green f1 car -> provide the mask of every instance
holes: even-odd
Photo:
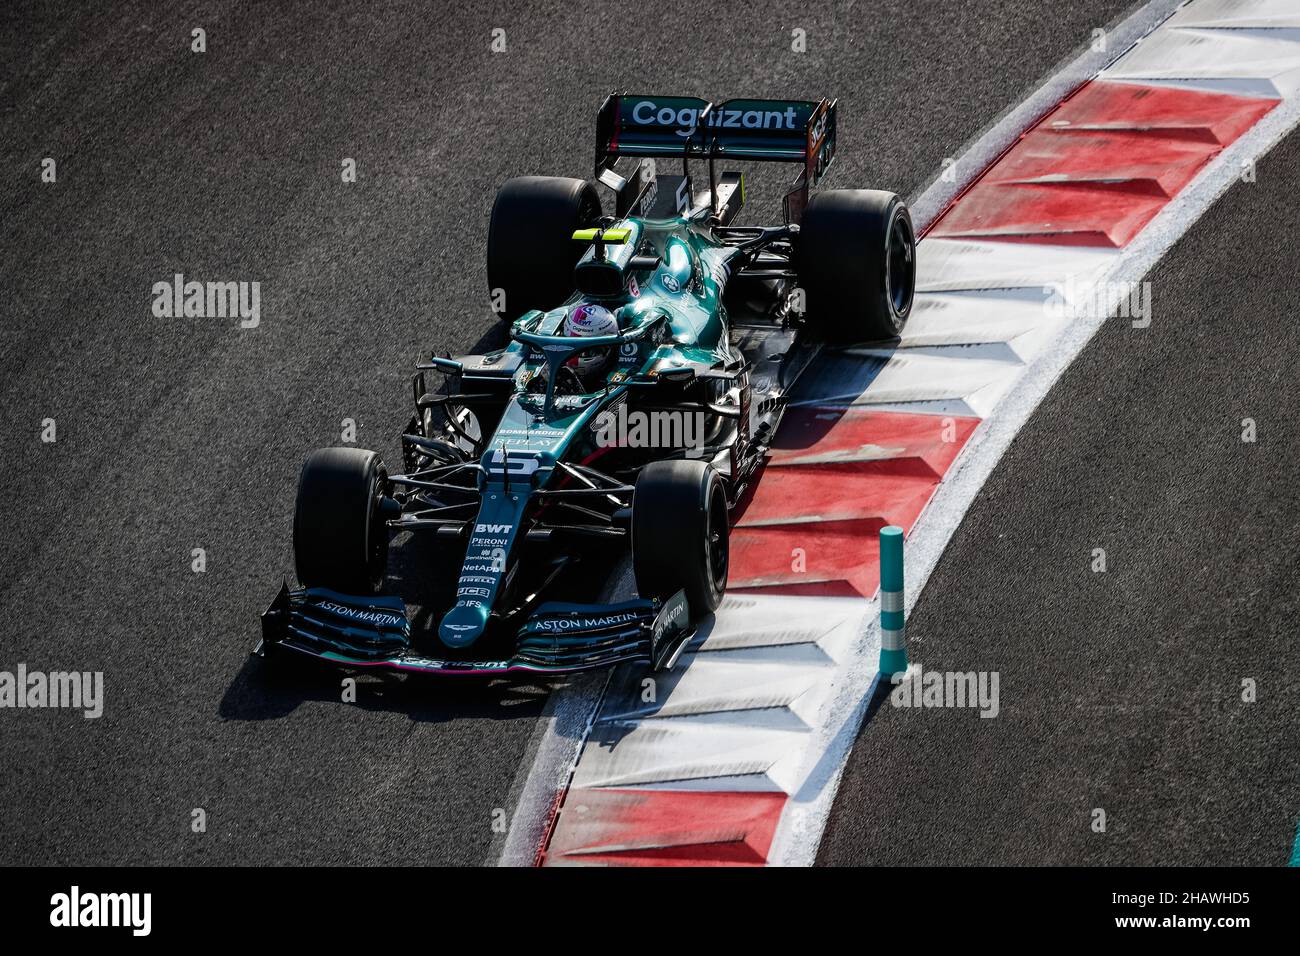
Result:
[[[757,478],[793,386],[823,345],[896,339],[911,310],[915,278],[915,235],[905,203],[889,191],[812,191],[835,159],[836,102],[730,100],[715,106],[701,99],[612,94],[598,111],[595,179],[612,193],[613,215],[606,216],[594,184],[573,178],[525,177],[507,181],[496,195],[488,238],[487,271],[494,309],[508,325],[509,344],[492,352],[423,362],[413,380],[415,414],[402,437],[402,474],[390,474],[377,453],[344,446],[317,450],[302,468],[292,531],[299,588],[284,586],[263,617],[259,655],[284,659],[304,655],[348,666],[450,674],[578,671],[633,660],[671,668],[701,620],[717,608],[727,581],[730,513]],[[434,636],[414,637],[403,599],[383,594],[391,531],[429,533],[461,565],[454,595],[448,595]],[[785,161],[801,168],[783,204],[783,226],[734,226],[746,198],[742,174],[716,171],[719,161]],[[593,558],[607,571],[629,548],[638,597],[610,605],[550,600],[570,567]],[[707,164],[707,187],[696,191],[691,162]],[[681,160],[680,174],[659,174],[656,161]]]

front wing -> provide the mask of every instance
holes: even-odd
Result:
[[[323,588],[291,589],[285,584],[262,617],[262,637],[253,653],[260,657],[301,655],[341,666],[441,675],[507,676],[513,674],[564,674],[596,669],[631,661],[647,662],[657,669],[671,668],[694,633],[685,596],[681,591],[664,600],[640,599],[609,605],[585,605],[553,602],[541,605],[518,632],[514,656],[504,660],[438,659],[411,650],[410,626],[403,601],[395,596],[351,596]]]

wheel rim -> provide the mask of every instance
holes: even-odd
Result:
[[[911,227],[904,215],[896,215],[891,226],[886,259],[886,283],[891,309],[895,315],[907,314],[912,299],[915,280],[915,245]]]
[[[382,468],[377,471],[373,485],[374,489],[366,524],[366,566],[368,570],[372,590],[377,591],[382,587],[386,571],[387,530],[382,508],[387,472]]]
[[[707,558],[710,575],[710,583],[714,592],[720,594],[726,587],[729,559],[728,516],[726,501],[720,487],[715,487],[710,499],[706,537]]]

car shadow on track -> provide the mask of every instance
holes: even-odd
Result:
[[[218,708],[222,719],[248,721],[274,720],[287,716],[305,702],[332,703],[368,711],[404,713],[414,721],[434,723],[466,719],[535,719],[542,714],[551,686],[492,681],[469,677],[446,678],[360,674],[306,661],[299,665],[274,668],[250,655],[225,692]],[[344,678],[355,678],[355,702],[344,701]]]

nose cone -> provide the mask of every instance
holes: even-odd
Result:
[[[450,647],[461,648],[471,645],[482,633],[486,625],[489,613],[488,608],[481,606],[456,606],[445,615],[439,626],[439,636],[443,643]]]

